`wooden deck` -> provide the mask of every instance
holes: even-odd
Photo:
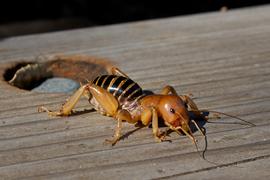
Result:
[[[57,54],[71,55],[75,54],[88,55],[107,58],[117,65],[145,89],[157,92],[164,86],[168,84],[173,85],[180,94],[193,93],[195,100],[201,108],[216,110],[235,115],[256,124],[256,128],[236,124],[237,120],[225,117],[212,123],[205,124],[208,146],[206,153],[207,162],[198,155],[192,143],[187,137],[171,134],[171,142],[155,143],[150,127],[137,131],[113,147],[103,144],[104,139],[111,137],[116,123],[110,118],[102,116],[95,112],[86,113],[69,117],[48,117],[46,113],[37,113],[37,107],[44,104],[51,109],[55,109],[61,105],[68,96],[64,94],[46,94],[23,91],[10,86],[4,81],[0,81],[0,179],[168,179],[268,179],[270,175],[270,44],[270,5],[252,8],[179,17],[76,30],[3,39],[0,42],[0,65],[2,69],[9,63],[23,60],[32,60],[39,56],[49,56]],[[200,149],[204,148],[204,138],[196,131]],[[87,100],[82,100],[77,109],[92,108],[87,105]],[[134,126],[126,124],[124,128],[125,132],[133,130]]]

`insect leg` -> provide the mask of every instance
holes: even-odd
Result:
[[[64,103],[59,111],[55,111],[55,112],[49,110],[45,107],[39,107],[38,111],[41,112],[46,112],[50,115],[55,116],[65,116],[70,115],[72,110],[79,100],[82,95],[88,90],[88,86],[90,85],[86,84],[88,85],[81,86],[68,100]]]
[[[188,132],[183,128],[180,126],[176,128],[174,128],[172,129],[180,135],[182,134],[178,131],[178,129],[182,130],[182,131],[185,135],[191,139],[196,146],[197,148],[197,142],[196,144],[197,140],[194,138],[193,134],[192,134]]]
[[[155,108],[153,108],[151,109],[152,117],[152,128],[154,137],[156,138],[158,142],[161,142],[165,140],[166,134],[165,132],[165,134],[161,134],[159,130],[158,123],[158,116],[157,112]]]
[[[116,67],[112,67],[111,69],[111,73],[114,75],[122,76],[128,78],[129,78],[127,75]]]
[[[186,95],[180,95],[180,97],[191,109],[198,110],[198,108],[194,101],[188,96]]]
[[[148,126],[150,124],[151,120],[152,112],[151,113],[151,108],[148,108],[144,110],[141,114],[141,119],[142,123],[144,126]]]
[[[180,95],[180,97],[190,109],[197,117],[203,118],[202,114],[201,116],[201,111],[200,111],[195,103],[189,96],[185,95]]]
[[[146,109],[142,112],[141,117],[142,124],[146,126],[150,124],[152,120],[152,128],[154,137],[156,138],[158,142],[160,142],[164,140],[165,140],[166,134],[167,133],[160,133],[158,126],[158,116],[157,112],[155,108],[148,108]]]
[[[117,120],[117,125],[115,131],[114,136],[112,140],[108,139],[105,140],[105,142],[111,143],[112,147],[113,146],[120,140],[121,134],[122,124],[122,120],[120,119]]]
[[[105,110],[106,114],[106,115],[110,116],[115,117],[116,114],[119,106],[119,104],[115,97],[107,91],[104,89],[100,87],[95,85],[96,84],[91,84],[88,88],[93,97],[95,98],[101,107]]]
[[[107,139],[104,141],[111,143],[112,145],[112,146],[116,144],[121,138],[122,121],[124,121],[124,120],[131,123],[135,123],[130,114],[127,110],[119,109],[121,110],[118,110],[116,115],[115,117],[117,121],[117,125],[115,131],[114,136],[112,140]]]
[[[153,134],[158,141],[160,141],[159,135],[158,122],[158,118],[157,113],[155,109],[156,108],[152,108],[151,114],[152,112],[151,116],[152,114],[152,126]]]
[[[162,89],[161,94],[166,95],[168,95],[170,93],[174,95],[178,95],[175,89],[171,86],[168,85],[166,86]]]

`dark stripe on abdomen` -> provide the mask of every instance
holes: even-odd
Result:
[[[126,80],[126,78],[121,76],[117,76],[114,78],[117,78],[111,87],[109,87],[109,92],[112,94],[114,94],[116,90],[119,90],[117,89],[120,83],[124,80]]]
[[[94,79],[93,83],[98,86],[106,90],[110,93],[113,94],[117,100],[119,96],[121,96],[119,100],[123,98],[129,101],[133,100],[143,94],[141,87],[136,83],[132,80],[128,78],[120,76],[112,75],[103,75]]]
[[[111,82],[116,76],[114,75],[108,75],[105,81],[102,86],[103,89],[107,89]]]
[[[96,85],[101,87],[102,84],[104,80],[108,75],[103,75],[99,77],[94,80],[94,81]],[[97,79],[97,80],[96,81],[96,79]]]
[[[123,94],[123,97],[127,98],[128,96],[131,101],[132,99],[137,97],[138,96],[142,94],[142,91],[140,87],[136,82],[132,87],[127,90],[125,94]],[[132,95],[130,98],[129,96],[132,94]]]

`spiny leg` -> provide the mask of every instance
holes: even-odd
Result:
[[[79,100],[80,98],[88,89],[89,84],[87,84],[85,85],[80,87],[68,100],[64,103],[59,111],[51,111],[46,108],[47,107],[40,106],[38,110],[40,112],[46,112],[50,115],[55,116],[66,116],[71,114],[72,110]]]

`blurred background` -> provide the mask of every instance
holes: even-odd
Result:
[[[270,3],[270,0],[189,0],[172,0],[162,1],[148,0],[144,1],[134,0],[29,0],[25,1],[19,0],[2,0],[0,8],[0,38],[29,34],[55,31],[62,30],[111,24],[128,22],[141,20],[168,17],[205,12],[214,11],[226,11],[231,9],[265,4]]]

